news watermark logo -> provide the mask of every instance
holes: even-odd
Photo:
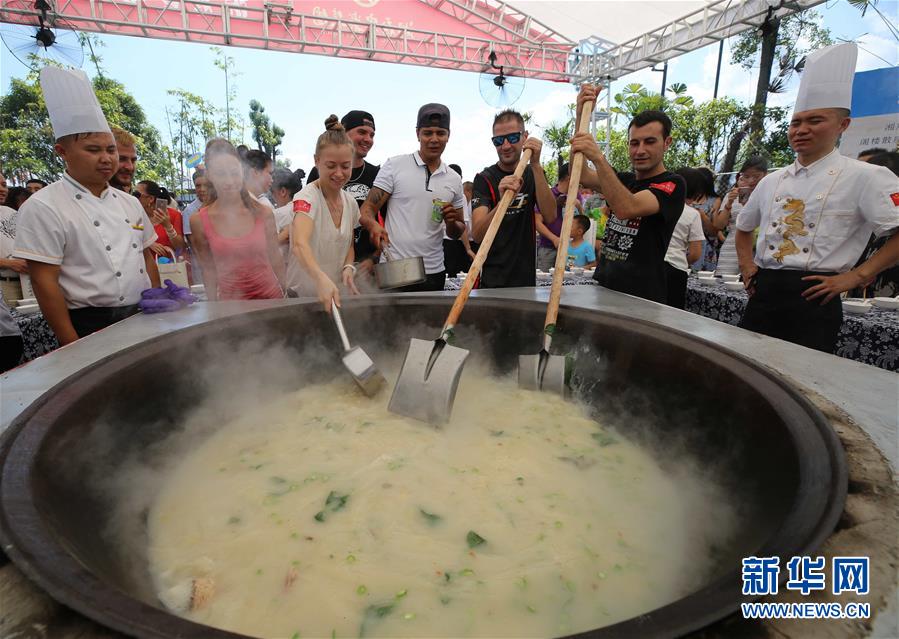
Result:
[[[784,586],[786,590],[799,592],[803,596],[807,596],[814,591],[827,591],[827,578],[830,577],[830,593],[836,596],[846,593],[865,595],[869,593],[870,557],[834,557],[831,562],[831,571],[827,571],[827,563],[825,557],[795,556],[785,563],[788,578]],[[835,602],[823,603],[804,602],[800,603],[756,603],[741,603],[743,618],[758,619],[771,618],[794,619],[870,619],[870,604],[858,602],[839,603]],[[779,557],[759,557],[751,556],[742,559],[742,594],[749,596],[765,596],[778,594],[781,562]]]

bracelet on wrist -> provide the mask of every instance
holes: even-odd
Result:
[[[354,275],[357,271],[357,267],[353,264],[345,264],[342,268],[342,270],[351,269]]]

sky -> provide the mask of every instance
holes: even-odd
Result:
[[[260,100],[273,121],[286,131],[281,151],[294,168],[311,169],[315,142],[329,113],[341,115],[354,108],[372,112],[377,125],[375,144],[367,159],[378,165],[388,157],[417,149],[414,126],[418,107],[430,101],[448,105],[452,113],[451,137],[443,159],[461,165],[465,180],[497,160],[490,138],[492,118],[497,109],[485,103],[479,92],[479,74],[376,62],[369,62],[230,47],[226,50],[236,61],[238,98],[231,106],[248,113],[250,99]],[[143,107],[165,142],[169,141],[165,107],[176,103],[165,91],[178,88],[196,93],[224,107],[224,73],[213,65],[214,55],[206,45],[119,36],[101,36],[104,46],[99,50],[106,75],[123,83]],[[865,17],[845,0],[832,0],[817,7],[834,37],[859,42],[858,71],[899,65],[899,45],[879,16],[870,10]],[[544,126],[567,119],[567,105],[575,101],[576,91],[572,85],[528,79],[515,108],[534,113],[530,133],[539,137]],[[671,60],[666,82],[687,84],[688,92],[697,102],[712,98],[719,45],[715,44]],[[729,45],[725,43],[719,94],[747,102],[753,98],[758,70],[745,70],[731,62]],[[3,46],[0,52],[0,81],[5,92],[12,77],[24,78],[28,71]],[[616,80],[610,89],[617,94],[627,83],[638,82],[658,92],[663,74],[647,69]],[[769,105],[791,105],[799,82],[795,79],[786,92],[770,96]],[[878,6],[894,23],[899,23],[899,0],[881,0]],[[91,76],[96,71],[86,58],[82,68]],[[552,152],[546,148],[543,160]]]

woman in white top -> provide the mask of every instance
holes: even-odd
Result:
[[[681,309],[685,309],[687,284],[690,265],[701,258],[705,236],[699,211],[686,203],[671,235],[665,258],[667,285],[666,303],[670,306]],[[683,168],[676,171],[685,181],[687,198],[695,197],[701,188],[701,183],[695,169]]]
[[[712,223],[717,231],[722,231],[726,229],[727,236],[719,255],[716,270],[718,274],[740,274],[736,250],[734,231],[737,217],[740,211],[757,185],[767,173],[768,167],[767,161],[763,158],[756,156],[750,158],[743,164],[737,177],[736,185],[727,195],[724,204],[713,217]]]
[[[273,210],[274,206],[268,194],[272,184],[273,163],[270,157],[260,150],[254,149],[244,152],[240,156],[244,171],[245,184],[248,191],[256,200]]]
[[[288,286],[304,296],[316,295],[329,313],[332,300],[340,307],[340,294],[336,282],[341,282],[352,294],[359,294],[354,282],[356,268],[354,264],[353,231],[359,222],[360,212],[355,199],[343,189],[351,174],[354,156],[354,145],[334,114],[325,121],[326,131],[318,137],[314,158],[319,177],[294,196],[293,205],[294,217],[291,229],[291,256],[288,266]]]

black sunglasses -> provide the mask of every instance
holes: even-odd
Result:
[[[519,142],[522,136],[522,132],[515,132],[504,135],[495,136],[491,138],[494,146],[498,147],[502,146],[505,140],[508,140],[510,144],[515,144]]]

